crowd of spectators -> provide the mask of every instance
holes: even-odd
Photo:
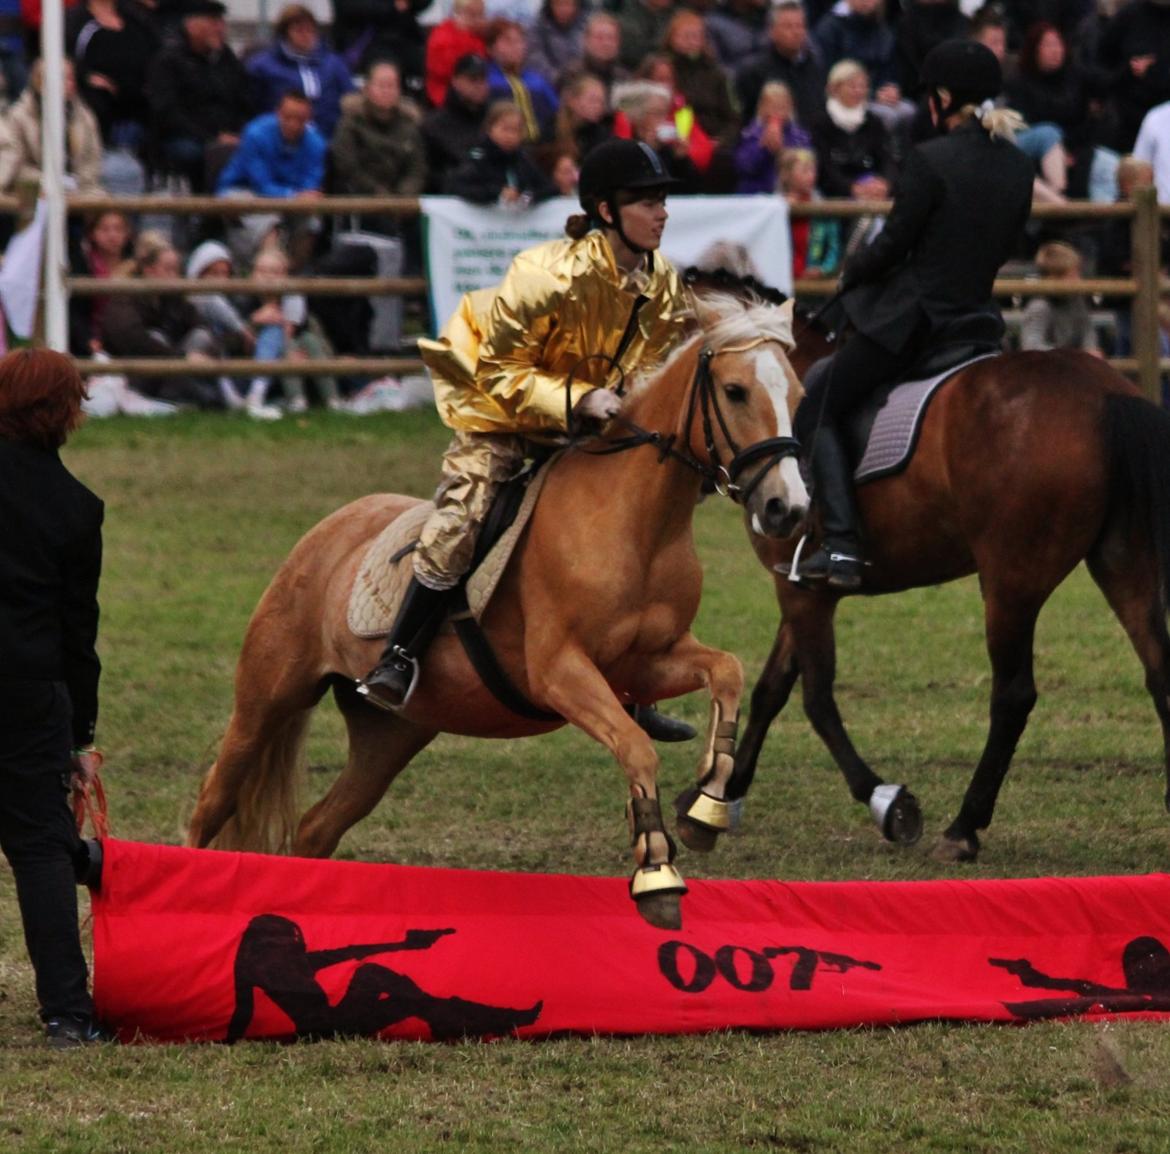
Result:
[[[1018,144],[1033,160],[1038,201],[1129,196],[1137,163],[1170,203],[1170,0],[953,0],[542,0],[333,0],[329,25],[298,2],[285,5],[256,41],[229,35],[228,10],[219,0],[73,0],[65,20],[68,178],[81,190],[119,192],[178,190],[243,197],[315,199],[328,194],[451,194],[517,209],[555,194],[574,195],[578,163],[590,148],[613,134],[643,141],[658,152],[684,193],[779,195],[795,202],[837,197],[870,201],[889,197],[906,150],[929,130],[918,71],[925,54],[942,39],[970,35],[997,52],[1008,78],[1003,100],[1028,122]],[[198,361],[226,350],[276,347],[274,327],[285,333],[281,349],[329,346],[361,354],[368,314],[312,300],[276,325],[256,322],[272,302],[236,309],[242,327],[216,328],[191,300],[162,296],[91,302],[75,310],[74,350],[144,351],[143,336],[126,343],[128,330],[162,334],[168,349]],[[105,276],[123,260],[143,278],[177,268],[204,241],[222,246],[230,270],[245,272],[265,252],[295,272],[370,275],[371,255],[339,250],[328,219],[244,211],[221,229],[206,220],[194,234],[162,236],[102,217],[74,237],[76,267]],[[30,6],[20,4],[1,38],[0,192],[40,175],[40,77]],[[832,277],[846,254],[881,225],[878,217],[846,221],[794,219],[793,246],[797,275]],[[267,407],[260,385],[235,394],[207,374],[146,385],[187,401]],[[1107,231],[1072,238],[1091,272],[1114,273],[1124,254]],[[365,217],[352,227],[400,238],[408,272],[418,269],[419,243],[409,224],[387,217]],[[1035,233],[1030,246],[1068,238]],[[339,395],[329,383],[318,390],[327,404]],[[284,393],[305,400],[295,383]]]

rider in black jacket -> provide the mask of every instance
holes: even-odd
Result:
[[[820,504],[823,545],[799,566],[801,579],[826,579],[835,588],[850,590],[860,586],[863,564],[849,464],[839,433],[839,422],[873,390],[911,366],[943,331],[968,314],[996,312],[992,291],[998,269],[1011,254],[1029,217],[1033,174],[1030,160],[1010,142],[1017,115],[992,105],[1002,86],[1000,66],[992,51],[973,41],[949,40],[931,50],[922,66],[932,120],[943,135],[917,146],[908,154],[894,192],[894,203],[882,233],[846,262],[841,279],[842,307],[856,332],[832,357],[811,368],[795,423],[797,436],[810,448],[815,500]]]

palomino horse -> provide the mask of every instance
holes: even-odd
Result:
[[[649,703],[706,688],[712,699],[710,731],[698,769],[699,781],[726,781],[732,772],[735,726],[743,685],[743,670],[735,656],[701,645],[689,631],[698,607],[703,577],[693,544],[692,515],[704,484],[737,497],[758,533],[790,533],[807,513],[807,495],[796,461],[790,421],[801,390],[784,352],[791,344],[791,308],[709,294],[695,299],[699,329],[657,373],[631,390],[619,419],[629,436],[572,447],[554,461],[529,524],[481,623],[503,669],[528,701],[574,724],[610,750],[627,776],[635,871],[630,890],[647,921],[668,928],[681,925],[682,878],[671,864],[675,847],[663,828],[656,783],[659,758],[650,740],[623,709],[623,702]],[[376,494],[346,506],[309,531],[276,574],[250,621],[237,671],[234,710],[216,762],[207,774],[189,830],[189,844],[204,847],[224,829],[220,844],[263,850],[286,844],[298,855],[329,856],[346,830],[372,810],[398,772],[441,731],[487,737],[515,737],[548,732],[562,723],[528,720],[506,709],[480,681],[455,637],[440,635],[428,651],[416,690],[400,714],[384,714],[355,695],[351,684],[376,662],[381,642],[357,639],[346,626],[347,603],[363,554],[383,528],[417,501],[403,496]],[[294,774],[312,708],[331,684],[348,725],[349,762],[327,794],[295,824]]]
[[[986,641],[992,669],[989,734],[959,811],[934,850],[941,860],[974,861],[980,846],[977,831],[988,828],[1000,788],[1037,696],[1033,675],[1033,638],[1038,613],[1053,591],[1083,558],[1138,654],[1161,726],[1170,776],[1170,646],[1165,621],[1170,555],[1170,417],[1141,397],[1128,381],[1101,361],[1078,351],[1013,353],[972,364],[943,384],[928,407],[913,459],[903,473],[864,484],[857,490],[869,557],[862,593],[887,593],[978,574],[984,603]],[[751,712],[726,797],[741,800],[751,782],[766,732],[800,677],[805,712],[843,773],[853,798],[868,805],[889,839],[911,844],[922,830],[917,803],[904,787],[884,784],[853,747],[834,700],[835,652],[833,619],[839,597],[825,587],[800,586],[774,574],[781,615],[775,643],[751,698]],[[759,557],[769,569],[790,561],[796,545],[751,535]],[[800,373],[827,347],[815,329],[805,329],[792,360]]]

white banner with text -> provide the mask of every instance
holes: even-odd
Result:
[[[421,197],[433,318],[441,329],[465,292],[500,283],[515,255],[526,248],[563,236],[566,217],[581,210],[575,200],[560,197],[520,211],[474,205],[456,197]],[[792,292],[792,262],[787,204],[780,196],[675,197],[668,201],[669,218],[661,250],[681,270],[690,265],[738,264],[746,259],[748,270],[763,282],[786,293]]]

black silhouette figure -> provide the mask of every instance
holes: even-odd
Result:
[[[236,1006],[225,1037],[229,1043],[242,1038],[254,1014],[254,990],[259,988],[293,1021],[296,1038],[322,1039],[343,1036],[371,1036],[396,1023],[415,1017],[427,1023],[434,1040],[473,1036],[504,1035],[539,1018],[542,1002],[524,1010],[490,1006],[455,997],[437,997],[428,993],[408,977],[380,964],[362,964],[354,973],[347,990],[334,1007],[315,978],[318,971],[335,964],[398,951],[427,949],[443,936],[456,932],[452,929],[408,930],[403,941],[354,945],[314,951],[307,950],[301,928],[289,919],[272,913],[254,916],[241,938],[234,965]]]
[[[988,959],[990,964],[1004,969],[1018,977],[1022,984],[1030,988],[1066,991],[1078,996],[1003,1003],[1017,1017],[1036,1018],[1072,1015],[1094,1010],[1119,1013],[1141,1011],[1170,1011],[1170,952],[1156,937],[1144,936],[1130,940],[1122,953],[1122,968],[1126,985],[1121,988],[1104,985],[1086,979],[1053,977],[1040,972],[1026,959]]]

